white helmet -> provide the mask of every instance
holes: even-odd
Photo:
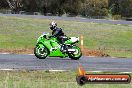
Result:
[[[48,25],[50,25],[50,29],[53,30],[57,25],[57,23],[53,21]]]

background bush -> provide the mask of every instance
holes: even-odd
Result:
[[[0,9],[11,9],[13,13],[19,13],[19,11],[23,10],[27,12],[40,12],[42,14],[46,15],[47,13],[51,13],[53,15],[58,15],[60,16],[64,14],[67,14],[75,16],[79,15],[86,16],[108,16],[108,14],[115,15],[121,15],[121,17],[132,17],[132,0],[0,0]],[[10,1],[10,5],[9,3]]]

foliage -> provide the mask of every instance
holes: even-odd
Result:
[[[108,16],[109,13],[113,15],[120,15],[124,17],[132,17],[132,0],[0,0],[0,9],[10,8],[14,13],[19,13],[19,11],[23,10],[27,12],[40,12],[45,15],[47,14],[45,13],[51,13],[53,15],[58,15],[60,16],[64,14],[67,14],[75,16],[77,15],[88,16]]]
[[[123,17],[132,17],[132,0],[108,0],[110,1],[109,4],[109,9],[111,14],[114,15],[121,15]]]
[[[82,6],[83,10],[82,8],[82,14],[85,16],[106,16],[108,12],[107,9],[108,5],[106,4],[108,4],[107,0],[85,0],[85,1]]]
[[[120,9],[121,7],[120,12],[121,10],[121,15],[125,17],[132,17],[132,0],[123,0],[120,2],[121,6]]]

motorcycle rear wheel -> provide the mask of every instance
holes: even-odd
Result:
[[[49,51],[48,50],[45,46],[41,47],[40,46],[36,46],[34,49],[34,53],[36,57],[40,59],[44,59],[49,55]]]
[[[73,46],[72,48],[76,50],[75,52],[67,54],[69,55],[69,59],[70,58],[73,60],[78,60],[82,55],[81,49],[77,46]]]

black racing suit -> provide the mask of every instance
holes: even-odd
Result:
[[[65,41],[63,37],[65,36],[64,33],[61,28],[55,27],[53,30],[52,35],[53,37],[57,37],[57,38],[60,42],[60,43],[64,44],[64,40]]]
[[[64,35],[64,33],[61,28],[55,27],[53,30],[52,35],[53,37],[57,37],[57,38],[62,45],[60,49],[63,53],[64,53],[66,49],[66,45],[64,43],[67,39],[66,35]],[[64,37],[65,37],[65,38],[64,39]]]

